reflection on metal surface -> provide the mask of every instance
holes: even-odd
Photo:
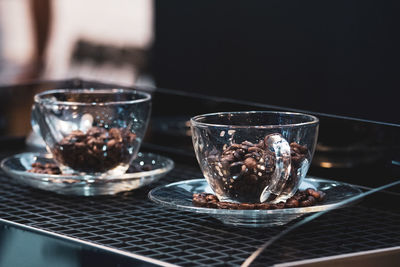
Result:
[[[320,162],[320,164],[319,165],[324,168],[332,168],[333,166],[334,165],[330,162]]]
[[[400,247],[394,247],[390,248],[380,249],[362,252],[352,253],[342,255],[326,257],[319,258],[294,262],[280,264],[274,265],[277,267],[299,267],[303,266],[312,267],[331,267],[340,266],[344,267],[365,266],[387,266],[385,267],[394,266],[398,266],[400,261]]]

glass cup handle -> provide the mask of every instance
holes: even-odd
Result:
[[[271,134],[266,137],[264,141],[266,148],[275,153],[275,169],[273,173],[269,184],[263,191],[260,196],[260,202],[265,202],[273,195],[276,197],[280,195],[283,190],[288,179],[290,175],[291,167],[291,157],[290,146],[286,139],[282,135],[278,134]]]
[[[39,126],[37,121],[38,117],[36,104],[32,106],[31,117],[31,126],[33,131],[36,135],[41,136],[41,134]]]

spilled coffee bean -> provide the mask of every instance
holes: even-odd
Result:
[[[324,192],[315,190],[310,188],[309,189],[297,191],[295,195],[283,202],[278,203],[274,204],[270,203],[241,203],[223,202],[219,201],[215,195],[207,193],[194,193],[192,201],[195,206],[200,207],[222,209],[254,210],[267,210],[278,209],[291,208],[306,207],[311,206],[322,203],[325,199],[326,195]]]
[[[27,172],[43,174],[52,174],[56,175],[61,174],[61,171],[57,165],[53,163],[49,163],[43,164],[39,162],[36,162],[31,165],[31,169],[27,170]],[[148,171],[152,170],[152,166],[149,164],[142,165],[138,164],[131,164],[129,168],[126,173],[134,173]]]
[[[34,173],[45,174],[52,174],[56,175],[61,174],[61,171],[56,164],[52,163],[49,163],[43,164],[39,162],[36,162],[31,165],[33,169],[29,169],[28,172]]]

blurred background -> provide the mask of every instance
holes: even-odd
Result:
[[[0,0],[0,87],[1,106],[6,101],[14,108],[0,108],[0,112],[13,114],[10,120],[18,120],[29,112],[33,92],[16,92],[13,101],[5,100],[3,89],[10,85],[28,83],[40,80],[54,80],[76,78],[148,88],[167,88],[317,112],[348,116],[391,123],[400,124],[397,95],[400,52],[398,2],[393,0],[338,1],[222,0],[185,1],[181,0],[84,0]],[[25,135],[27,127],[12,126],[11,134]]]
[[[145,69],[146,58],[154,36],[153,23],[153,2],[145,0],[117,0],[112,2],[105,0],[89,0],[85,1],[71,0],[0,0],[0,11],[1,83],[19,83],[36,79],[64,79],[78,77],[109,82],[116,82],[126,85],[133,85],[138,78],[141,71]]]

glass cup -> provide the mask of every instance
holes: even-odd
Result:
[[[226,201],[240,203],[258,203],[267,202],[278,203],[291,197],[297,190],[308,170],[311,162],[317,141],[319,121],[315,116],[300,113],[261,111],[251,111],[249,112],[224,112],[201,115],[191,118],[192,137],[195,153],[201,169],[208,183],[220,201]]]
[[[151,111],[151,94],[134,90],[122,89],[59,89],[46,91],[35,95],[31,119],[33,130],[41,136],[46,144],[46,148],[51,154],[63,173],[78,173],[82,175],[93,175],[97,176],[118,175],[125,173],[131,162],[136,156],[147,128]]]

